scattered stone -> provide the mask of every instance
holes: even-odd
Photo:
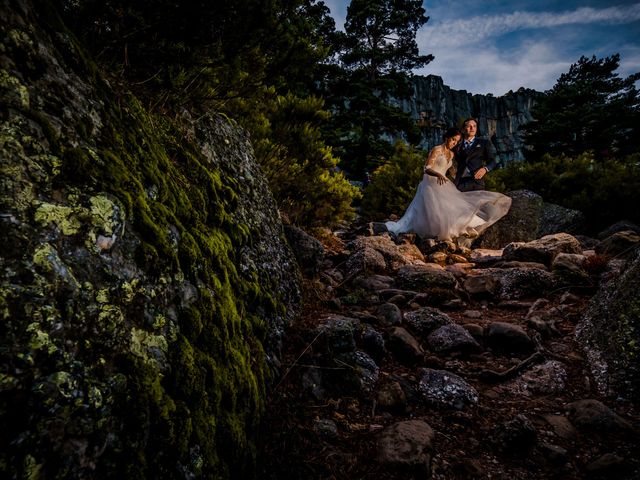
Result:
[[[437,287],[447,289],[454,289],[456,282],[455,278],[452,273],[445,271],[441,266],[438,270],[434,264],[427,264],[423,265],[409,265],[402,267],[398,270],[396,281],[400,288],[422,291],[430,288]]]
[[[420,420],[408,420],[393,424],[381,432],[377,442],[378,452],[378,462],[396,471],[398,470],[410,472],[416,478],[431,478],[431,461],[435,434],[432,429],[427,423]]]
[[[422,375],[419,383],[418,388],[424,399],[429,403],[438,406],[446,407],[461,410],[467,406],[474,405],[478,402],[478,392],[459,376],[447,371],[446,370],[422,369]]]
[[[322,374],[320,369],[311,367],[303,373],[301,382],[304,390],[308,392],[317,400],[321,401],[326,399],[327,395],[323,382]]]
[[[580,254],[582,251],[580,244],[576,238],[566,233],[557,233],[559,234],[548,235],[536,240],[526,243],[518,242],[507,245],[504,250],[502,256],[505,261],[520,261],[541,263],[547,266],[551,265],[554,258],[560,253],[571,253]]]
[[[469,293],[473,295],[487,294],[494,295],[499,288],[499,284],[493,276],[488,274],[478,274],[476,275],[469,275],[465,280],[463,285],[465,290]]]
[[[457,254],[451,254],[448,256],[448,260],[453,263],[457,263],[461,264],[469,262],[467,258],[461,255]]]
[[[389,349],[398,359],[400,361],[407,364],[414,364],[423,358],[424,352],[417,340],[408,332],[403,327],[394,327],[389,336]]]
[[[501,261],[496,263],[495,263],[494,267],[504,269],[510,268],[529,269],[539,269],[543,270],[548,271],[548,267],[541,263],[535,262],[513,261]]]
[[[352,284],[353,288],[362,288],[360,289],[379,291],[389,289],[393,285],[394,281],[391,277],[383,275],[371,275],[369,276],[358,276],[352,280]]]
[[[354,277],[359,273],[367,274],[385,272],[386,270],[386,263],[382,254],[373,248],[367,247],[357,251],[348,258],[346,266],[347,268],[347,275],[350,277]]]
[[[585,223],[585,217],[582,212],[551,203],[544,202],[541,211],[538,229],[536,237],[540,237],[552,234],[563,232],[574,234],[584,231]]]
[[[478,319],[482,318],[483,315],[481,311],[477,310],[467,310],[463,312],[463,315],[468,318]]]
[[[547,461],[553,465],[557,466],[561,466],[567,463],[569,459],[569,454],[567,450],[557,445],[547,443],[543,442],[538,446],[539,450]]]
[[[407,400],[406,395],[401,385],[398,382],[394,381],[383,385],[378,392],[377,398],[377,402],[380,407],[391,410],[403,410],[406,408]]]
[[[640,226],[631,222],[627,220],[623,220],[615,223],[599,233],[598,235],[598,239],[603,240],[619,232],[626,231],[631,231],[635,233],[640,235]]]
[[[585,469],[589,478],[604,478],[613,480],[616,479],[631,478],[626,476],[628,475],[633,467],[630,463],[623,458],[613,453],[605,453],[587,465]]]
[[[397,305],[390,303],[384,303],[377,308],[376,315],[381,325],[386,326],[392,326],[400,324],[402,321],[402,313]]]
[[[423,339],[427,338],[429,334],[441,326],[453,323],[450,317],[436,308],[428,307],[422,307],[422,308],[404,314],[404,321],[416,335]]]
[[[570,403],[566,406],[569,416],[570,421],[577,427],[595,432],[612,432],[627,431],[631,430],[631,424],[618,415],[605,405],[599,401],[594,399],[586,399]]]
[[[319,325],[318,329],[323,333],[322,338],[320,343],[324,345],[327,352],[336,353],[355,352],[356,345],[355,338],[355,334],[360,322],[357,319],[338,315],[330,315]]]
[[[640,249],[632,256],[621,270],[612,272],[610,281],[604,281],[595,296],[590,300],[589,307],[576,327],[575,337],[584,351],[599,392],[605,395],[615,395],[637,401],[640,399],[640,320]]]
[[[378,363],[383,358],[385,351],[385,343],[383,335],[368,324],[362,334],[362,342],[364,350]]]
[[[431,262],[443,264],[446,262],[447,258],[447,254],[443,252],[435,252],[431,254],[430,254],[428,258]]]
[[[447,353],[458,352],[463,353],[476,352],[481,349],[479,344],[465,328],[455,323],[451,323],[438,328],[429,335],[427,339],[427,344],[432,351],[439,353]]]
[[[516,389],[522,392],[529,392],[545,394],[557,394],[563,392],[566,388],[567,372],[563,365],[559,362],[555,360],[550,360],[542,364],[533,367],[525,372],[517,379],[514,382]]]
[[[484,336],[484,329],[481,325],[468,323],[470,324],[464,324],[463,326],[471,335],[473,337],[478,341],[482,340]]]
[[[529,450],[535,445],[537,437],[536,429],[525,415],[519,414],[511,420],[495,427],[492,431],[492,440],[500,450],[511,453],[522,452]]]
[[[313,428],[316,433],[320,436],[326,438],[334,438],[338,436],[338,429],[336,424],[334,420],[328,419],[315,419],[313,423]]]
[[[557,279],[548,271],[536,268],[509,268],[505,269],[491,268],[485,270],[486,274],[491,274],[498,282],[500,287],[497,293],[498,300],[514,300],[543,295],[557,288],[558,284]]]
[[[637,247],[640,246],[640,233],[629,231],[621,231],[614,234],[601,241],[601,243],[596,246],[595,251],[598,254],[614,256],[630,256]]]
[[[494,322],[487,327],[486,334],[486,343],[491,349],[497,352],[509,354],[530,354],[534,349],[535,345],[523,328],[518,325],[501,322]]]
[[[584,268],[586,257],[580,254],[559,253],[553,260],[551,268],[552,273],[561,279],[565,283],[571,285],[589,285],[591,282],[589,275]]]
[[[283,225],[286,238],[303,273],[308,276],[314,276],[319,273],[325,257],[325,249],[321,242],[298,227],[291,225]]]
[[[566,417],[562,415],[551,415],[544,415],[543,417],[552,428],[556,435],[566,440],[571,440],[575,439],[578,433],[576,429]]]

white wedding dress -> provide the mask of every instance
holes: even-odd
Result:
[[[450,180],[442,185],[438,184],[438,178],[428,174],[424,174],[423,179],[418,186],[416,194],[402,218],[396,222],[390,221],[386,223],[387,229],[394,234],[405,233],[415,233],[423,238],[435,238],[441,241],[452,240],[461,236],[474,237],[480,234],[506,214],[511,206],[511,198],[499,193],[486,191],[480,191],[460,192]],[[447,159],[443,149],[435,155],[433,163],[429,165],[431,169],[444,175],[452,165],[452,159]]]

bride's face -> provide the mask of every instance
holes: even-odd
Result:
[[[445,144],[448,149],[452,149],[456,145],[458,144],[461,138],[461,136],[460,135],[456,135],[447,139]]]

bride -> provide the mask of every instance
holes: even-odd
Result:
[[[435,238],[441,241],[452,240],[462,236],[470,239],[476,237],[507,213],[511,205],[511,198],[496,192],[478,191],[460,192],[446,174],[452,167],[454,154],[451,149],[460,141],[461,135],[458,129],[450,128],[445,132],[443,143],[433,148],[430,152],[424,168],[423,179],[418,186],[416,194],[402,218],[396,222],[386,222],[387,229],[394,234],[405,233],[415,233],[424,238]]]

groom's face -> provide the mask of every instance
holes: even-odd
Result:
[[[471,120],[469,120],[464,124],[463,129],[466,138],[471,138],[475,137],[477,130],[477,125],[475,121]]]

